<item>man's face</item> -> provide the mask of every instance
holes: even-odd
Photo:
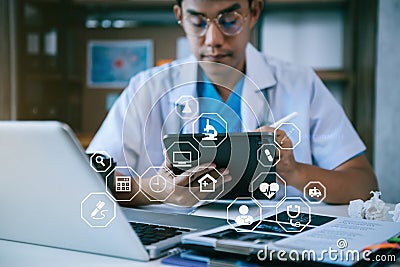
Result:
[[[193,53],[199,61],[206,61],[222,63],[244,72],[245,60],[245,49],[249,40],[250,32],[258,19],[259,13],[251,10],[249,6],[248,0],[183,0],[181,9],[175,5],[174,11],[177,18],[181,23],[185,31]],[[241,31],[235,35],[226,35],[217,24],[217,20],[212,20],[222,14],[234,14],[234,12],[238,13],[243,19],[243,23]],[[209,18],[209,24],[203,36],[196,36],[190,33],[189,27],[193,27],[193,21],[197,21],[197,16],[203,18]],[[229,25],[230,19],[235,17],[231,16],[227,16],[225,25]],[[253,4],[257,9],[259,6]],[[259,2],[259,0],[255,0],[254,2]]]

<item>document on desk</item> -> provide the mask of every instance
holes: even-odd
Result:
[[[391,222],[364,220],[341,217],[315,228],[311,231],[302,232],[289,238],[282,239],[274,243],[275,249],[282,247],[286,251],[291,249],[299,251],[313,251],[319,258],[322,262],[347,265],[351,265],[364,257],[368,255],[355,255],[357,250],[361,254],[363,253],[363,249],[370,245],[384,242],[390,238],[400,233],[400,224]],[[370,253],[364,250],[365,254],[370,254]]]
[[[245,254],[253,257],[256,262],[268,260],[289,261],[313,261],[332,264],[350,266],[361,260],[374,261],[374,251],[363,250],[368,246],[384,242],[390,238],[400,233],[400,224],[386,221],[373,221],[340,217],[336,218],[327,216],[312,214],[311,221],[303,231],[299,233],[284,231],[274,219],[275,215],[264,219],[253,231],[242,232],[233,230],[231,226],[225,226],[184,236],[182,240],[183,244],[189,244],[203,248],[207,247],[213,251],[222,251],[234,254]],[[242,230],[248,226],[241,226]]]

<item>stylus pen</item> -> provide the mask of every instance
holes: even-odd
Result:
[[[294,112],[286,116],[272,124],[269,126],[275,128],[279,126],[283,123],[285,123],[291,120],[297,116],[299,114],[296,112]]]

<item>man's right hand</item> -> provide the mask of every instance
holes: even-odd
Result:
[[[223,184],[232,180],[228,170],[226,169],[217,169],[220,174],[215,171],[215,164],[211,163],[201,165],[190,169],[178,175],[173,175],[171,164],[167,161],[159,171],[157,174],[152,177],[132,178],[131,189],[132,195],[139,191],[139,193],[130,201],[119,201],[120,205],[129,207],[153,204],[157,204],[164,203],[182,206],[191,207],[195,205],[202,200],[213,200],[216,196],[221,197],[227,192],[218,193]],[[214,193],[202,192],[198,181],[207,174],[207,173],[217,180]],[[126,193],[117,193],[113,187],[112,191],[117,200],[120,199],[126,199]],[[116,171],[115,176],[123,175],[117,172]],[[160,191],[154,189],[159,186]],[[160,181],[159,185],[155,185],[154,182],[158,183]]]
[[[154,178],[160,176],[166,180],[166,188],[160,192],[155,192],[152,188],[151,181],[152,183],[152,178],[141,178],[141,187],[142,193],[146,194],[150,198],[155,201],[160,200],[160,202],[182,206],[190,207],[196,205],[201,200],[213,199],[215,193],[201,192],[198,180],[208,173],[217,180],[215,192],[218,192],[218,190],[224,183],[233,180],[227,169],[217,169],[222,174],[223,178],[215,171],[215,164],[211,163],[207,163],[190,169],[178,175],[174,175],[171,170],[171,164],[167,161],[163,167]]]

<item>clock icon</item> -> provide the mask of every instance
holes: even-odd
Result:
[[[159,175],[155,175],[157,176],[152,177],[150,181],[150,188],[153,192],[157,193],[161,192],[165,190],[167,186],[167,182],[165,178]]]

